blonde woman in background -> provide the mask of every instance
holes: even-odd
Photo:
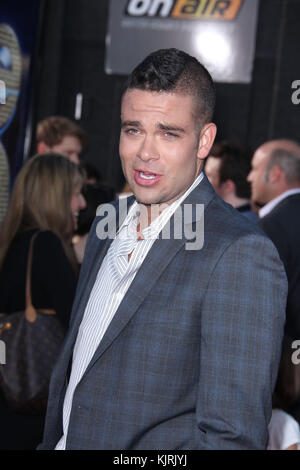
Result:
[[[25,284],[29,245],[33,235],[38,232],[34,244],[33,250],[31,284],[32,303],[36,309],[54,309],[63,326],[67,329],[77,281],[78,265],[71,244],[72,235],[77,228],[77,219],[79,211],[85,207],[85,201],[81,193],[83,178],[78,167],[62,156],[50,153],[36,156],[26,162],[16,179],[7,215],[2,225],[0,236],[0,311],[7,314],[25,310]],[[43,428],[44,416],[27,416],[11,411],[5,403],[4,398],[0,396],[0,414],[1,418],[0,437],[0,449],[34,449],[41,439]]]

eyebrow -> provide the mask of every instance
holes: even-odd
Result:
[[[161,123],[159,123],[157,127],[161,130],[166,131],[174,131],[184,133],[186,132],[185,129],[171,124],[170,125],[166,125]]]
[[[122,120],[121,125],[122,128],[127,127],[140,127],[141,125],[142,124],[138,121],[123,121]]]
[[[172,131],[184,133],[186,132],[184,128],[174,125],[171,124],[169,125],[161,123],[159,123],[155,126],[159,129],[165,131]],[[142,127],[142,124],[138,121],[123,121],[122,120],[121,125],[122,128],[127,127]]]

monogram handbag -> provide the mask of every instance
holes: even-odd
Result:
[[[26,280],[26,310],[9,314],[0,314],[0,338],[5,344],[5,363],[0,366],[0,389],[10,407],[16,411],[27,414],[43,414],[46,410],[49,384],[51,373],[59,353],[64,336],[64,330],[56,316],[54,310],[36,310],[32,304],[31,293],[31,272],[34,241],[39,232],[33,235],[30,242]]]

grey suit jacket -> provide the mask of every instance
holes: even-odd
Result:
[[[67,449],[122,449],[126,450],[151,449],[264,449],[267,443],[267,427],[271,414],[271,397],[276,378],[285,318],[287,283],[284,269],[274,245],[258,228],[217,196],[206,178],[200,184],[185,200],[186,205],[204,204],[204,246],[198,250],[186,250],[186,238],[170,240],[156,240],[119,307],[82,379],[75,390],[67,440]],[[66,384],[67,372],[78,330],[97,273],[112,240],[98,240],[95,229],[100,218],[96,218],[88,243],[73,308],[71,325],[59,359],[52,376],[44,438],[41,449],[53,449],[62,435],[62,410]],[[188,224],[194,228],[197,216]]]

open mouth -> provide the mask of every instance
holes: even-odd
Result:
[[[155,179],[155,178],[157,175],[152,173],[146,172],[141,172],[140,170],[139,174],[142,179],[148,180]]]
[[[143,186],[149,186],[155,184],[160,180],[161,177],[162,176],[148,171],[135,170],[134,174],[135,182]]]

